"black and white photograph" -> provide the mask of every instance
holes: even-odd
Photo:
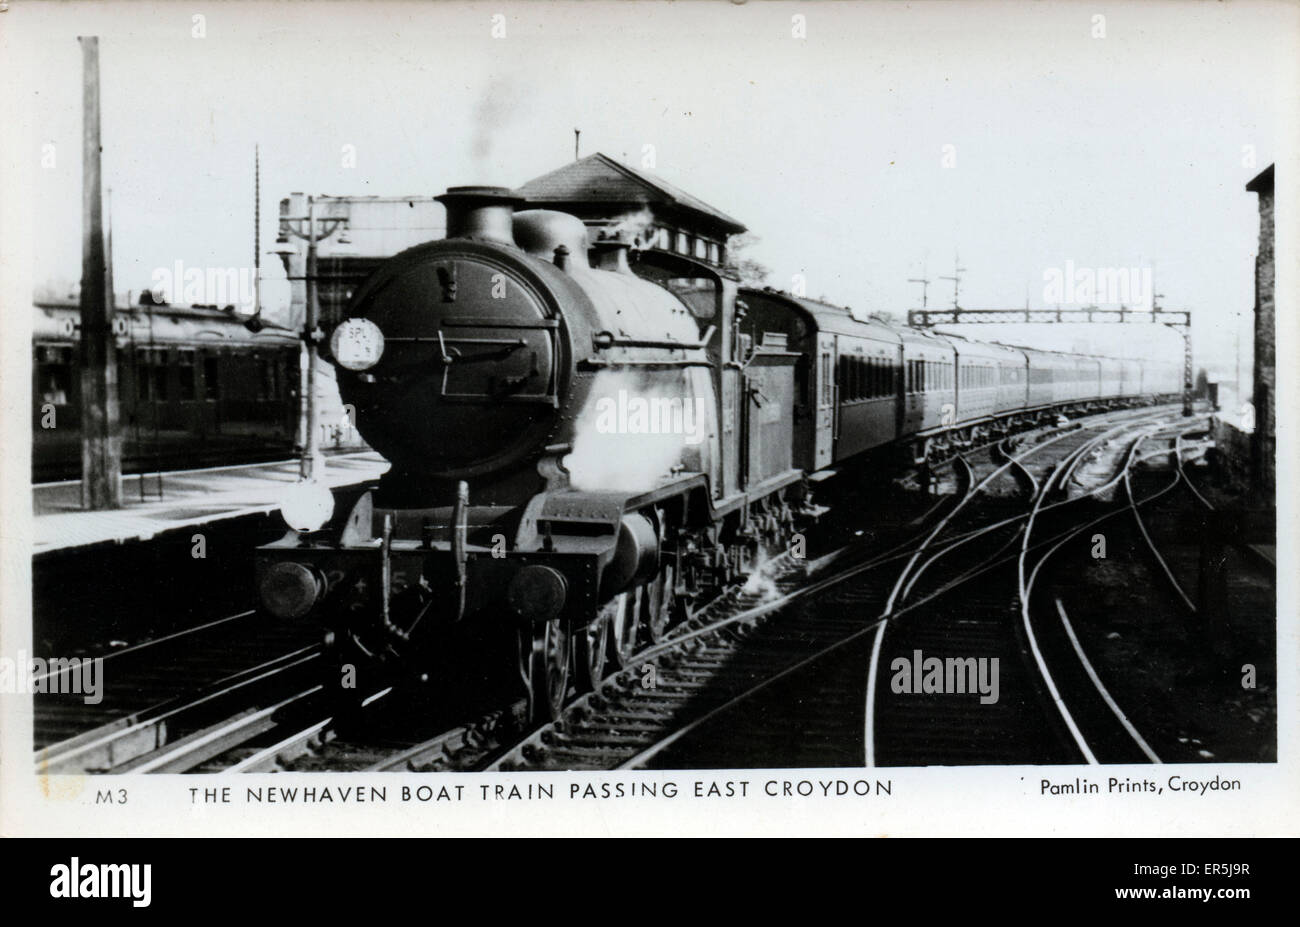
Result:
[[[1296,622],[1294,521],[1297,99],[1300,6],[1287,2],[272,2],[8,3],[0,11],[6,74],[3,193],[3,479],[0,829],[7,833],[524,833],[1125,833],[1295,834]]]

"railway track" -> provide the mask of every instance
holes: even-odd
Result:
[[[1073,540],[1125,510],[1137,512],[1163,494],[1163,490],[1140,499],[1131,492],[1131,476],[1145,442],[1154,436],[1146,433],[1132,442],[1118,476],[1104,485],[1107,490],[1120,483],[1126,487],[1125,509],[1108,511],[1065,531],[1037,559],[1030,554],[1029,538],[1039,511],[1031,518],[1017,563],[1018,602],[1021,630],[1036,669],[1041,699],[1055,709],[1055,728],[1064,750],[1064,762],[1111,763],[1161,762],[1159,758],[1107,690],[1081,646],[1060,598],[1053,599],[1050,607],[1035,584],[1041,572],[1055,554]]]
[[[1047,431],[1023,451],[1010,440],[991,448],[988,464],[969,451],[950,460],[959,490],[954,500],[934,504],[921,520],[902,526],[882,543],[851,543],[811,562],[780,556],[743,586],[715,600],[568,708],[559,720],[518,741],[524,704],[499,704],[467,722],[441,727],[430,736],[399,729],[364,732],[371,722],[341,726],[323,703],[319,686],[301,686],[277,699],[264,699],[212,724],[177,724],[194,706],[175,705],[154,728],[168,733],[151,741],[147,722],[119,724],[121,742],[138,744],[126,753],[99,746],[99,768],[126,771],[416,770],[600,768],[670,765],[732,765],[748,743],[757,756],[780,756],[791,765],[860,765],[863,731],[871,710],[863,710],[861,670],[873,654],[873,636],[894,616],[921,607],[982,575],[979,563],[961,564],[973,552],[1004,557],[1023,531],[1025,500],[1040,499],[1066,482],[1099,439],[1089,435],[1139,427],[1160,413],[1141,409]],[[771,724],[774,705],[808,704],[802,726]],[[961,629],[969,650],[989,641],[994,629],[971,623]],[[980,491],[1000,481],[1013,483],[1015,492],[974,506]],[[365,699],[366,717],[382,717],[386,697],[388,688]],[[984,600],[990,614],[1010,615],[1015,599]],[[1056,445],[1067,452],[1063,463],[1044,459],[1044,451]],[[958,579],[934,586],[939,562]],[[61,750],[52,759],[66,762],[72,756]]]
[[[940,551],[900,577],[876,634],[868,672],[864,734],[866,765],[1022,764],[1078,762],[1056,716],[1073,733],[1076,724],[1042,655],[1030,607],[1033,574],[1055,550],[1081,531],[1079,504],[1109,491],[1131,464],[1131,454],[1144,440],[1140,431],[1116,476],[1070,494],[1082,469],[1133,425],[1125,423],[1084,439],[1041,476],[1025,511],[992,524],[980,536],[979,550],[965,544],[956,563],[948,556],[948,572],[956,577],[928,595],[928,606],[900,620],[899,608],[915,598],[924,569],[949,551]],[[947,594],[960,588],[962,599]],[[932,678],[931,668],[943,674]]]
[[[257,624],[254,611],[241,612],[103,656],[99,673],[101,701],[87,705],[82,694],[38,695],[34,707],[35,763],[39,771],[51,773],[116,771],[255,702],[275,697],[281,685],[309,674],[321,651],[313,633],[291,625]],[[45,686],[53,687],[55,675],[74,671],[65,665],[46,674]]]
[[[951,550],[1005,529],[1014,519],[1004,519],[989,528],[963,529],[939,544],[938,535],[979,491],[973,486],[920,544],[905,542],[839,569],[819,581],[806,583],[802,571],[787,571],[781,562],[770,580],[777,593],[762,604],[734,601],[685,638],[666,642],[569,708],[558,722],[539,729],[488,767],[502,770],[721,765],[734,766],[747,741],[734,735],[732,722],[742,704],[748,717],[764,722],[770,736],[783,740],[793,751],[760,752],[766,765],[860,765],[863,710],[842,711],[843,692],[862,692],[862,683],[839,685],[843,665],[862,667],[870,650],[869,637],[897,603],[898,585],[911,576],[924,551]],[[1012,454],[978,485],[982,487],[1073,432],[1064,431],[1020,454]],[[782,734],[764,706],[799,704],[798,723]],[[974,574],[923,595],[909,610],[965,584]],[[897,582],[885,568],[905,559],[907,564]],[[856,718],[854,736],[843,737],[846,719]],[[807,676],[836,683],[808,687]],[[780,623],[762,620],[781,611]]]

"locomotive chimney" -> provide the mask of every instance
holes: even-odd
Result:
[[[594,242],[591,247],[595,255],[595,267],[601,270],[613,272],[631,274],[628,258],[630,243],[616,239],[602,239]]]
[[[444,205],[446,212],[446,234],[448,238],[470,237],[511,245],[515,244],[512,229],[514,209],[525,202],[508,188],[489,186],[460,186],[450,188],[435,199]]]

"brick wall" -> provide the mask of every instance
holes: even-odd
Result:
[[[1211,435],[1215,443],[1214,451],[1211,457],[1220,483],[1231,491],[1246,492],[1250,487],[1254,453],[1254,436],[1215,416],[1211,424]]]
[[[1275,283],[1273,166],[1271,166],[1247,185],[1247,190],[1257,193],[1260,219],[1259,243],[1255,271],[1255,333],[1253,400],[1256,414],[1256,422],[1252,445],[1252,462],[1257,488],[1271,494],[1275,489],[1275,325],[1274,292]]]

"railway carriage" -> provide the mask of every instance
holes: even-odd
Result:
[[[1063,392],[1064,368],[1068,361],[1059,357],[1051,352],[1027,348],[1019,348],[1025,356],[1027,364],[1027,373],[1026,408],[1031,409],[1046,409],[1058,400],[1058,394]]]
[[[1100,397],[1108,400],[1122,396],[1122,376],[1123,364],[1119,359],[1099,357]]]
[[[793,415],[796,465],[810,472],[820,471],[846,459],[894,441],[901,431],[899,396],[902,377],[902,338],[897,331],[879,322],[857,320],[847,309],[773,290],[743,289],[740,293],[746,314],[741,328],[754,338],[765,332],[784,334],[790,349],[799,355]]]
[[[293,452],[298,415],[299,343],[295,337],[269,331],[253,336],[233,311],[201,306],[140,306],[117,309],[114,320],[117,353],[118,396],[123,438],[122,463],[124,472],[260,461],[285,457]],[[37,305],[33,335],[33,480],[41,481],[77,477],[81,470],[80,423],[80,308],[70,303],[46,303]]]
[[[1095,400],[1102,395],[1100,359],[1093,357],[1075,355],[1074,360],[1074,373],[1072,383],[1073,390],[1070,399],[1081,401]]]
[[[957,356],[957,404],[956,421],[961,422],[976,420],[1015,410],[1024,406],[1025,359],[1022,353],[999,345],[974,341],[959,335],[945,334],[940,336],[952,344]]]
[[[1119,395],[1123,397],[1136,397],[1142,394],[1142,362],[1137,359],[1122,359],[1118,361],[1120,368],[1120,380]]]
[[[901,433],[909,435],[921,435],[951,426],[956,419],[956,394],[955,375],[956,353],[951,343],[942,338],[911,329],[905,329],[900,333],[903,345],[904,383],[902,399],[903,414]]]
[[[1028,404],[1029,376],[1029,361],[1023,350],[1003,345],[996,345],[1003,352],[999,362],[998,387],[996,397],[998,414],[1010,413],[1026,408]]]

